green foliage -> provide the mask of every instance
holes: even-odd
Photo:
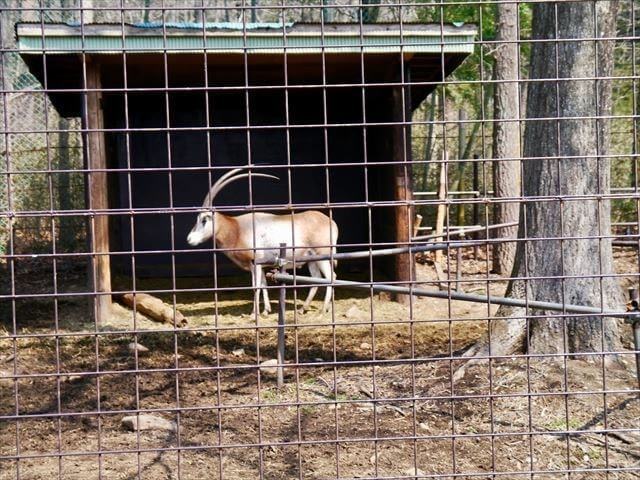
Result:
[[[453,99],[456,105],[473,111],[478,116],[482,93],[476,82],[480,80],[490,78],[492,67],[491,57],[486,54],[486,48],[482,46],[476,46],[473,53],[469,55],[462,65],[458,67],[450,78],[450,80],[469,83],[447,85],[445,89],[445,95]],[[417,15],[419,22],[459,25],[465,23],[472,23],[477,25],[479,30],[478,41],[491,40],[495,38],[495,21],[494,8],[482,5],[449,5],[445,4],[427,4],[418,10]]]
[[[361,11],[362,19],[363,23],[375,23],[378,19],[380,11],[379,7],[375,6],[371,7],[362,8]],[[379,5],[382,0],[362,0],[362,5]]]
[[[440,3],[436,4],[425,2],[425,6],[418,9],[417,17],[420,22],[457,25],[470,23],[478,26],[477,44],[472,54],[468,56],[461,66],[456,69],[450,77],[450,81],[464,83],[448,84],[445,89],[447,96],[453,99],[458,108],[463,108],[475,118],[482,119],[482,99],[486,96],[491,96],[493,90],[490,83],[478,83],[492,78],[493,64],[492,51],[496,48],[496,44],[490,42],[496,41],[496,5],[492,3],[467,5]],[[528,4],[520,4],[519,9],[519,27],[521,39],[526,39],[530,37],[531,31],[532,7]],[[520,63],[525,77],[530,49],[530,45],[522,42],[520,52]],[[485,111],[485,117],[490,118],[489,114]]]
[[[474,24],[478,26],[478,35],[474,53],[468,56],[462,65],[453,72],[445,86],[439,88],[439,95],[446,98],[446,111],[464,110],[469,120],[491,119],[493,115],[492,95],[493,89],[490,81],[493,73],[493,58],[492,53],[495,48],[497,6],[491,2],[469,5],[424,1],[416,10],[417,21],[439,24]],[[634,79],[632,44],[625,40],[616,43],[614,77],[620,78],[613,81],[613,118],[611,122],[611,187],[616,188],[636,187],[640,181],[637,162],[632,157],[640,152],[639,138],[634,138],[634,117],[640,109],[640,105],[634,105],[634,92],[636,101],[640,104],[640,97],[637,93],[640,83]],[[417,139],[413,146],[414,159],[440,158],[444,134],[447,138],[447,149],[453,156],[457,127],[449,114],[450,122],[446,128],[434,128],[432,141],[435,145],[430,152],[426,152],[428,128],[420,126],[414,129]],[[527,42],[531,37],[533,8],[531,4],[520,4],[518,23],[520,39],[519,56],[521,79],[528,78],[531,43]],[[633,36],[640,26],[640,19],[633,16],[630,2],[621,2],[617,22],[619,36]],[[437,190],[438,170],[419,163],[414,169],[415,181],[418,190]],[[491,158],[491,122],[484,122],[482,128],[470,134],[475,136],[472,153],[477,153],[483,158]],[[620,199],[612,202],[613,221],[635,221],[638,213],[637,201],[632,199]],[[418,122],[443,121],[443,105],[434,106],[428,98],[414,117]],[[482,178],[491,185],[490,169],[486,169]],[[458,181],[453,170],[450,174],[450,186]],[[636,130],[640,131],[640,121],[636,120]],[[480,142],[483,134],[485,141]],[[435,114],[430,112],[435,108]]]
[[[634,138],[634,121],[631,117],[638,114],[640,105],[634,105],[634,92],[636,102],[640,102],[638,91],[640,83],[632,78],[634,74],[633,57],[633,47],[629,41],[621,41],[616,43],[614,54],[615,63],[614,76],[619,78],[612,81],[613,97],[613,118],[610,125],[611,129],[611,184],[612,188],[621,188],[636,187],[640,181],[637,162],[634,157],[640,150],[640,145],[633,142],[640,142],[640,138]],[[612,202],[612,221],[617,222],[637,222],[638,206],[637,201],[633,199],[620,199]],[[621,1],[617,21],[618,36],[633,36],[640,26],[640,20],[632,14],[631,5]],[[640,121],[636,120],[636,131],[640,130]]]

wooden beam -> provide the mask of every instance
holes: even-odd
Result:
[[[440,164],[439,178],[438,195],[438,203],[436,217],[435,234],[441,234],[444,232],[446,212],[446,204],[445,202],[447,194],[446,190],[448,174],[447,175],[448,165],[448,154],[445,150],[443,154],[443,158]],[[442,262],[443,256],[442,251],[436,251],[434,254],[434,261],[438,263]],[[434,242],[442,242],[444,238],[440,237],[435,237]]]
[[[395,234],[397,243],[406,245],[411,241],[413,230],[413,217],[409,203],[413,199],[412,186],[411,147],[411,126],[400,123],[393,128],[393,153],[394,199],[398,204],[395,209]],[[394,121],[401,122],[410,122],[412,115],[410,96],[408,92],[408,87],[394,87],[392,98],[393,103],[392,108]],[[415,280],[415,264],[413,254],[407,254],[396,255],[394,268],[395,280],[411,282]],[[403,304],[409,304],[411,296],[404,294],[396,294],[395,300]],[[405,74],[408,78],[409,72],[408,68]],[[404,81],[409,81],[406,77]]]
[[[88,169],[87,180],[87,197],[89,209],[93,211],[108,209],[108,192],[107,173],[103,170],[107,168],[103,118],[100,65],[93,59],[87,58],[86,65],[86,83],[85,87],[89,90],[86,95],[85,111],[83,117],[83,122],[87,132],[85,139],[85,146],[86,164]],[[90,283],[95,292],[108,294],[96,295],[94,303],[95,307],[96,322],[101,325],[108,319],[111,313],[112,300],[110,295],[111,287],[110,256],[103,254],[110,252],[109,241],[109,224],[107,215],[95,215],[90,218],[89,239],[90,251],[94,253],[91,263]]]
[[[416,214],[414,219],[413,228],[413,234],[412,232],[413,237],[417,237],[419,233],[421,224],[423,218],[421,214]]]

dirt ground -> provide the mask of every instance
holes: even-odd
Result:
[[[87,290],[82,264],[56,264],[56,287],[63,295],[55,301],[36,295],[53,291],[54,266],[28,261],[16,263],[13,280],[17,292],[33,297],[0,306],[0,479],[93,479],[201,479],[461,478],[478,479],[640,479],[640,405],[634,359],[631,354],[603,365],[602,359],[553,361],[536,357],[486,361],[470,368],[463,380],[453,383],[450,375],[461,363],[453,358],[486,332],[487,318],[496,307],[420,297],[405,307],[379,295],[338,289],[332,314],[319,314],[316,309],[305,315],[294,315],[292,290],[288,293],[285,386],[278,390],[273,372],[257,364],[276,358],[277,315],[252,318],[250,292],[228,289],[215,296],[210,292],[180,292],[175,299],[177,308],[188,318],[186,329],[155,323],[116,304],[111,322],[96,329],[90,318],[87,298],[72,294]],[[507,283],[487,274],[486,258],[473,259],[470,251],[465,253],[462,275],[464,292],[502,294]],[[177,423],[175,431],[150,430],[132,433],[121,425],[122,418],[139,410]],[[616,250],[616,266],[624,287],[637,280],[638,262],[635,250]],[[418,278],[426,288],[437,288],[432,265],[419,265]],[[248,275],[225,279],[225,285],[248,285]],[[198,280],[179,280],[178,289],[201,288]],[[150,351],[134,354],[127,346],[135,339]],[[12,279],[5,267],[2,291],[6,292]],[[159,283],[141,282],[137,288],[167,288]],[[630,349],[631,332],[626,326],[624,345]],[[450,274],[455,278],[455,257],[450,258]],[[273,310],[277,308],[275,289],[271,294]],[[163,300],[173,302],[173,296],[165,293]]]

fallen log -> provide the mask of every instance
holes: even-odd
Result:
[[[114,300],[134,310],[135,303],[135,310],[147,316],[153,320],[171,324],[174,324],[174,308],[164,302],[160,299],[145,293],[138,293],[134,294],[126,293],[127,294],[114,295]],[[176,309],[175,312],[175,325],[182,326],[186,325],[187,321],[183,314]]]

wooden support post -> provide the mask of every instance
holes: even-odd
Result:
[[[439,202],[437,207],[435,231],[435,235],[439,235],[433,241],[442,243],[443,239],[442,235],[444,231],[444,226],[447,207],[445,203],[447,184],[448,153],[444,152],[442,160],[440,164],[438,195]],[[434,268],[439,282],[443,282],[446,281],[442,267],[443,253],[440,249],[434,252]],[[440,290],[448,288],[446,283],[439,283]]]
[[[416,214],[414,219],[413,228],[413,237],[417,237],[419,235],[419,231],[423,217],[419,214]]]
[[[444,227],[446,212],[446,206],[445,202],[446,198],[447,174],[448,162],[448,154],[446,151],[440,164],[438,195],[439,202],[437,208],[435,231],[435,234],[442,234],[444,231]],[[435,251],[435,262],[442,262],[442,251]],[[441,242],[444,237],[438,237],[433,240],[436,242]]]
[[[409,93],[402,87],[395,87],[393,91],[393,119],[399,123],[393,127],[393,159],[395,163],[393,167],[394,184],[394,199],[398,204],[395,209],[395,228],[396,242],[400,245],[408,245],[411,241],[413,231],[412,212],[408,202],[413,199],[411,157],[411,127],[402,123],[411,122],[411,101]],[[415,266],[413,254],[406,253],[395,256],[394,276],[396,280],[411,282],[415,280]],[[404,294],[396,294],[395,300],[403,304],[409,304],[411,296]],[[409,70],[407,69],[406,76],[408,81]]]
[[[108,209],[108,194],[107,173],[103,170],[107,168],[103,117],[100,66],[93,59],[87,58],[86,67],[86,88],[88,89],[83,120],[87,133],[85,137],[85,145],[86,165],[88,169],[87,180],[87,192],[88,208],[93,211]],[[96,321],[99,325],[104,323],[110,315],[112,302],[111,295],[111,280],[109,250],[109,224],[107,215],[95,215],[90,218],[89,239],[90,251],[94,253],[91,264],[90,280],[92,287],[97,294],[95,300],[95,307]]]
[[[462,248],[457,248],[456,251],[456,286],[455,290],[457,291],[461,291],[462,268],[463,257],[462,256]]]
[[[478,192],[474,196],[476,201],[473,205],[472,224],[475,225],[479,225],[479,205],[477,201],[480,196],[479,191],[479,174],[478,155],[474,155],[473,170],[473,183],[472,187],[473,191]],[[474,260],[477,260],[478,256],[479,248],[478,244],[474,244]],[[481,234],[475,234],[474,237],[476,239],[481,238]]]

